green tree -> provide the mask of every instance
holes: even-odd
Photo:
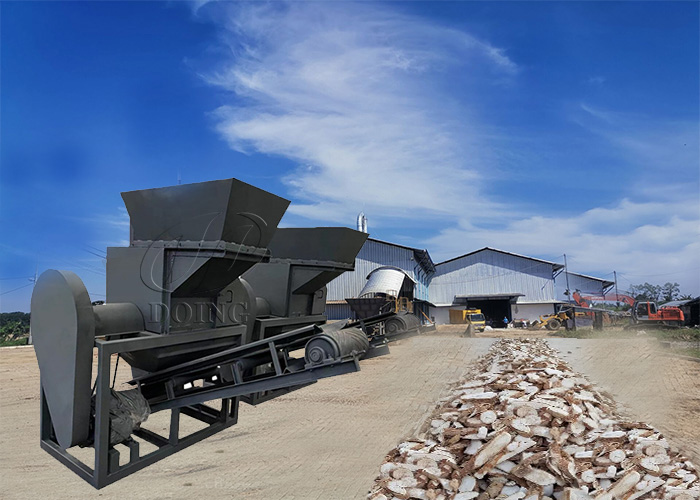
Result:
[[[658,301],[662,293],[662,286],[658,285],[654,285],[646,282],[638,285],[631,285],[629,289],[630,293],[636,300],[645,301]]]
[[[30,316],[28,313],[18,312],[13,312],[9,313],[0,313],[0,341],[7,340],[12,340],[29,335]]]
[[[661,300],[664,302],[669,302],[675,300],[677,300],[680,295],[680,284],[668,282],[662,285],[661,296]]]

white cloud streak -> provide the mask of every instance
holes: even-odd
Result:
[[[654,283],[679,282],[684,293],[700,294],[700,166],[698,122],[652,119],[641,114],[634,115],[616,112],[581,103],[586,116],[574,119],[585,129],[602,139],[601,145],[624,166],[624,185],[618,186],[632,198],[624,198],[605,207],[596,207],[571,216],[541,215],[514,217],[501,227],[485,229],[465,220],[457,227],[445,229],[427,243],[439,260],[463,253],[465,247],[493,246],[526,254],[556,259],[566,252],[573,270],[595,275],[604,275],[615,270],[627,279],[621,286],[647,281]],[[592,168],[591,172],[604,185],[607,176],[605,170]],[[563,184],[560,197],[566,207],[566,191],[576,188]]]
[[[514,220],[503,228],[486,230],[478,227],[449,228],[428,242],[436,258],[441,260],[463,253],[467,241],[471,248],[489,246],[562,261],[561,255],[566,253],[573,271],[607,274],[614,270],[632,277],[633,282],[650,281],[654,282],[678,281],[684,290],[696,293],[700,286],[700,220],[696,207],[683,201],[669,204],[656,202],[639,203],[623,200],[612,208],[595,208],[573,217],[546,217],[540,216]]]
[[[571,256],[572,271],[604,274],[613,270],[636,276],[669,274],[654,281],[680,281],[686,291],[699,294],[700,243],[700,213],[697,189],[697,123],[662,123],[582,104],[575,120],[625,161],[631,178],[624,199],[571,216],[526,214],[487,197],[485,183],[497,168],[494,158],[519,155],[503,137],[490,137],[482,131],[494,128],[470,110],[469,103],[479,102],[474,81],[497,87],[505,80],[517,81],[520,68],[503,49],[465,33],[374,4],[320,3],[211,5],[223,29],[222,38],[230,55],[217,70],[202,75],[208,83],[231,93],[231,101],[214,112],[218,130],[235,151],[283,156],[299,165],[284,178],[295,200],[289,212],[316,221],[349,224],[361,207],[378,224],[432,217],[440,233],[424,242],[436,259],[448,258],[486,245],[542,257]],[[687,178],[675,178],[663,174],[669,164]],[[466,74],[458,85],[446,85],[444,80]],[[592,76],[590,83],[602,84],[604,79]],[[536,177],[535,165],[523,166]],[[558,194],[566,204],[566,186]]]
[[[286,5],[237,5],[229,8],[226,26],[232,58],[222,70],[206,75],[207,82],[235,93],[236,103],[215,110],[219,131],[234,149],[244,152],[259,152],[291,158],[300,166],[284,179],[295,197],[304,201],[289,208],[295,214],[338,222],[352,220],[359,207],[386,217],[403,217],[406,205],[423,214],[446,217],[467,213],[481,206],[495,214],[498,205],[479,199],[481,174],[486,165],[468,108],[446,103],[438,91],[438,77],[458,65],[502,79],[517,74],[517,65],[500,49],[462,32],[447,29],[374,5],[340,5],[295,3]]]

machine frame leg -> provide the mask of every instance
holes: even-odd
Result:
[[[282,373],[282,364],[275,365],[275,375],[267,379],[247,381],[236,384],[151,405],[152,412],[170,411],[170,428],[166,435],[162,436],[146,428],[137,429],[132,433],[135,437],[155,445],[157,449],[141,457],[138,442],[126,440],[123,444],[129,448],[129,461],[123,465],[119,465],[120,451],[110,444],[110,417],[109,410],[111,398],[111,355],[191,342],[185,334],[168,336],[141,333],[134,335],[121,335],[111,339],[96,339],[95,344],[98,350],[98,359],[95,400],[94,454],[94,470],[60,446],[54,436],[50,413],[42,390],[41,447],[97,489],[104,487],[225,429],[237,423],[239,405],[241,401],[253,404],[314,382],[321,378],[359,371],[359,362],[356,356],[306,368],[294,373]],[[183,414],[207,424],[205,428],[183,437],[180,434],[180,419]],[[221,408],[217,410],[203,403],[222,399]],[[270,392],[258,402],[254,397],[262,392]],[[274,340],[262,340],[266,344],[274,344]],[[221,333],[213,332],[211,336],[221,337]],[[207,341],[207,334],[198,337]],[[277,348],[270,347],[271,351],[277,352]]]
[[[144,338],[139,337],[132,339],[121,339],[116,342],[97,340],[98,356],[96,387],[94,449],[94,468],[84,463],[58,444],[53,432],[53,427],[47,403],[42,388],[40,399],[41,408],[40,443],[42,448],[94,487],[99,489],[167,457],[237,423],[240,397],[223,398],[220,411],[206,406],[206,413],[190,407],[193,411],[184,412],[182,408],[171,409],[170,428],[167,436],[162,436],[147,429],[140,429],[134,432],[135,436],[156,446],[155,450],[141,457],[139,443],[134,440],[123,443],[129,448],[129,462],[119,466],[120,451],[110,444],[110,423],[109,408],[111,395],[110,384],[110,359],[112,354],[148,348],[150,342],[141,342]],[[183,437],[180,436],[180,417],[182,413],[208,424],[205,428]]]

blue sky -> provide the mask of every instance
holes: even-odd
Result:
[[[566,252],[571,270],[608,278],[616,269],[622,289],[630,283],[677,281],[685,293],[700,294],[699,11],[697,2],[308,2],[286,3],[142,2],[3,2],[0,6],[0,121],[2,138],[0,181],[0,310],[28,310],[33,272],[51,268],[72,269],[84,279],[94,300],[104,297],[104,249],[128,240],[128,221],[119,192],[189,182],[235,177],[293,200],[283,223],[289,226],[352,225],[359,210],[366,212],[372,237],[429,249],[436,262],[485,246],[561,261]]]

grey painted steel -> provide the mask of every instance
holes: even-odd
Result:
[[[206,356],[152,373],[150,373],[136,378],[129,383],[151,384],[168,380],[175,375],[202,371],[221,364],[231,360],[239,360],[245,358],[254,358],[261,354],[266,354],[269,349],[269,343],[274,342],[286,348],[302,347],[308,338],[312,337],[321,331],[316,325],[306,325],[292,331],[281,334],[273,339],[264,339]]]
[[[107,249],[107,304],[93,307],[82,283],[73,273],[50,271],[38,281],[32,305],[32,325],[42,377],[41,446],[98,489],[236,423],[239,401],[257,404],[312,384],[318,379],[359,370],[358,358],[387,353],[386,346],[377,341],[371,344],[363,330],[330,328],[325,332],[318,326],[325,323],[326,284],[352,267],[367,235],[347,228],[275,229],[289,202],[234,179],[129,192],[122,195],[131,219],[130,247]],[[122,412],[117,420],[111,420],[110,355],[118,354],[131,365],[136,389],[153,412],[170,410],[170,427],[167,437],[138,426],[146,411]],[[73,457],[65,448],[75,444],[95,446],[94,470]],[[180,437],[180,414],[201,420],[207,427],[189,436]],[[93,409],[90,388],[93,344],[99,350]],[[111,445],[119,440],[130,449],[127,465],[119,465],[119,451]],[[143,457],[132,434],[159,448]],[[308,360],[290,355],[308,345],[314,353]],[[202,404],[213,399],[222,399],[220,412]]]
[[[292,373],[275,374],[264,380],[254,380],[216,389],[209,389],[201,392],[151,405],[152,412],[171,410],[170,429],[164,437],[147,429],[141,429],[135,432],[136,436],[156,445],[158,449],[142,456],[136,441],[124,442],[130,449],[129,461],[124,465],[119,465],[119,452],[109,445],[110,433],[109,407],[111,398],[110,383],[110,355],[151,349],[156,346],[169,346],[191,342],[193,335],[154,335],[143,332],[107,340],[95,339],[98,350],[98,369],[96,387],[95,431],[94,435],[95,469],[89,467],[59,445],[52,430],[55,424],[46,402],[45,391],[41,395],[41,447],[81,477],[98,489],[108,485],[237,423],[239,401],[243,395],[265,391],[286,391],[313,383],[319,379],[353,372],[360,369],[356,357],[324,364]],[[206,427],[187,436],[181,436],[179,428],[179,413],[185,413],[206,423]],[[203,402],[222,398],[220,411],[196,405]],[[223,333],[215,330],[208,332],[197,332],[201,339],[215,338]],[[385,349],[378,349],[382,353],[386,353]]]
[[[156,241],[222,241],[238,243],[256,247],[266,247],[272,238],[279,223],[290,202],[280,197],[235,179],[220,180],[127,192],[121,194],[131,219],[131,240]]]
[[[202,183],[128,192],[122,195],[130,215],[132,232],[130,248],[108,248],[107,279],[107,302],[131,302],[136,304],[144,315],[147,330],[164,334],[213,327],[215,318],[208,312],[215,310],[219,293],[252,266],[269,258],[268,246],[289,201],[234,179]]]
[[[353,269],[355,256],[367,239],[367,234],[345,228],[318,227],[320,228],[304,228],[282,229],[278,231],[270,244],[271,258],[269,263],[258,264],[242,275],[241,280],[249,284],[257,298],[269,306],[269,317],[288,318],[287,323],[279,320],[274,326],[269,323],[264,324],[259,314],[251,340],[273,336],[297,326],[302,318],[308,318],[308,323],[317,322],[315,318],[324,313],[327,293],[326,284],[343,273]]]
[[[226,387],[188,396],[184,396],[175,400],[166,401],[152,406],[153,411],[159,411],[176,408],[187,405],[191,405],[226,397],[247,395],[264,391],[272,391],[297,387],[301,385],[308,385],[320,379],[359,371],[359,364],[357,358],[352,357],[345,360],[311,367],[305,370],[272,377],[261,381],[251,381],[239,386]]]
[[[321,364],[330,360],[346,358],[350,356],[361,355],[368,351],[370,346],[367,336],[362,330],[355,328],[348,328],[339,330],[329,330],[313,337],[309,340],[305,347],[305,358],[307,362],[314,365]]]
[[[98,489],[110,484],[237,423],[239,398],[223,398],[216,422],[188,436],[181,437],[179,429],[179,409],[172,410],[168,436],[161,436],[144,428],[135,432],[138,437],[155,445],[159,448],[145,455],[141,455],[137,441],[125,442],[130,451],[129,461],[123,466],[119,465],[119,451],[109,445],[110,433],[109,407],[111,398],[110,383],[110,359],[113,354],[120,354],[152,348],[156,346],[183,344],[192,341],[192,335],[155,335],[144,332],[136,334],[127,335],[123,338],[99,339],[94,340],[98,350],[95,404],[94,447],[94,469],[80,461],[58,443],[54,431],[56,424],[47,402],[46,391],[41,389],[41,447],[82,478]],[[225,332],[211,332],[206,334],[199,334],[200,339],[215,338]]]
[[[109,248],[107,267],[107,303],[130,302],[137,306],[145,320],[145,330],[161,334],[174,334],[242,324],[237,335],[206,342],[155,348],[147,352],[127,353],[124,358],[137,370],[154,371],[247,342],[257,314],[258,301],[237,278],[256,264],[269,259],[268,245],[289,202],[234,179],[122,193],[131,218],[132,239],[130,248]]]
[[[133,367],[146,372],[153,372],[164,369],[227,349],[241,345],[247,332],[245,325],[235,325],[211,330],[202,330],[177,334],[178,337],[188,338],[189,342],[166,345],[155,345],[149,349],[123,353],[122,357]],[[221,334],[213,337],[204,335],[210,331],[215,331]]]
[[[384,333],[387,338],[389,338],[404,334],[408,332],[417,332],[421,325],[421,324],[417,317],[411,314],[399,314],[384,321]]]
[[[107,249],[106,280],[106,303],[133,303],[138,307],[144,319],[145,325],[145,330],[157,333],[166,331],[167,321],[159,304],[165,304],[166,297],[165,290],[161,287],[146,285],[163,280],[165,248],[158,248],[111,247]]]
[[[362,298],[347,298],[346,300],[357,319],[367,319],[381,314],[387,312],[387,308],[391,308],[391,303],[387,302],[386,298],[382,297],[364,297]]]
[[[93,310],[95,322],[95,336],[103,336],[116,333],[132,332],[136,332],[144,330],[144,321],[142,313],[136,305],[132,303],[110,303],[93,306]]]
[[[316,228],[284,228],[278,229],[268,247],[273,258],[302,260],[331,261],[354,266],[355,258],[368,238],[367,234],[347,228],[339,227],[318,227]]]
[[[92,353],[95,331],[95,322],[93,309],[87,290],[78,276],[69,271],[46,270],[37,280],[31,300],[31,325],[35,350],[40,370],[42,389],[47,394],[47,404],[51,411],[58,445],[66,448],[85,441],[88,436],[90,416],[91,392]]]

